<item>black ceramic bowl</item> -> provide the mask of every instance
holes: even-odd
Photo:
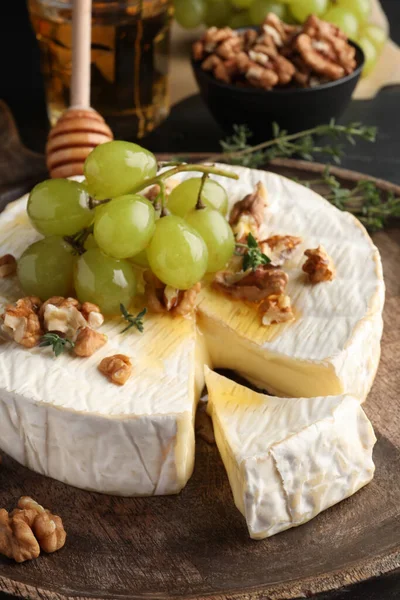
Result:
[[[203,98],[215,119],[227,133],[231,132],[234,124],[245,124],[253,132],[252,143],[269,139],[272,134],[272,123],[276,122],[283,129],[293,132],[301,131],[322,124],[328,123],[331,119],[340,117],[350,102],[353,92],[360,78],[364,62],[364,55],[360,47],[353,42],[349,42],[356,48],[357,67],[354,72],[344,78],[312,88],[295,88],[264,90],[256,88],[244,88],[231,84],[227,84],[218,80],[211,74],[201,69],[201,62],[192,60],[192,66]]]

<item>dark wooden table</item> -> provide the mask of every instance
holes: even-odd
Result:
[[[0,84],[0,98],[7,102],[14,114],[23,140],[28,147],[37,151],[43,151],[48,127],[45,108],[43,89],[40,74],[38,53],[25,8],[25,0],[13,0],[4,6],[0,26],[0,51],[2,58]],[[343,118],[343,122],[358,120],[364,123],[379,126],[379,135],[375,145],[361,143],[349,148],[342,166],[395,182],[400,183],[400,88],[384,89],[373,101],[353,101]],[[219,150],[219,141],[224,135],[198,96],[194,96],[174,107],[167,121],[142,143],[154,151],[170,153],[196,151],[214,152]],[[400,600],[400,572],[393,573],[337,592],[319,595],[315,600]],[[400,44],[400,0],[382,0],[392,28],[392,37]],[[5,600],[8,596],[0,594],[0,600]]]

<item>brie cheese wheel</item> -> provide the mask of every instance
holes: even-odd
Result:
[[[205,287],[199,296],[198,321],[205,336],[213,367],[234,369],[258,387],[280,395],[307,397],[351,393],[363,401],[368,393],[374,379],[380,356],[380,342],[383,324],[384,283],[379,252],[359,221],[349,213],[340,211],[314,192],[288,179],[262,171],[236,168],[241,177],[238,182],[219,181],[228,189],[230,207],[254,189],[260,180],[268,191],[268,203],[261,232],[261,240],[277,234],[299,236],[303,241],[283,268],[290,275],[287,290],[294,310],[295,321],[261,327],[261,318],[256,308],[243,302],[233,300],[221,293]],[[335,280],[312,285],[301,268],[305,260],[303,251],[323,245],[336,267]]]
[[[40,473],[81,488],[112,494],[129,495],[169,494],[179,492],[192,474],[194,459],[194,414],[203,384],[203,366],[228,367],[278,395],[305,397],[351,394],[363,401],[372,383],[379,359],[384,289],[379,253],[363,228],[351,215],[339,211],[310,190],[274,174],[223,165],[240,176],[239,182],[215,177],[227,190],[231,207],[262,182],[268,190],[269,205],[266,209],[263,236],[278,234],[302,236],[303,244],[284,267],[289,275],[288,290],[296,316],[295,321],[264,327],[255,308],[212,290],[207,282],[199,295],[196,319],[173,318],[168,315],[146,315],[144,333],[132,332],[122,334],[122,319],[107,319],[98,331],[108,335],[108,343],[91,357],[83,359],[65,353],[56,359],[49,348],[26,349],[11,341],[0,340],[0,447],[19,462]],[[9,253],[18,258],[28,245],[40,238],[26,216],[26,197],[9,206],[0,216],[0,256]],[[323,245],[334,261],[338,276],[332,282],[310,285],[301,269],[303,250]],[[126,354],[133,362],[133,375],[121,389],[108,382],[97,368],[102,358],[118,353]],[[0,279],[0,310],[24,295],[15,277]],[[178,176],[185,180],[196,173]]]
[[[284,398],[267,396],[255,392],[207,369],[206,382],[209,396],[208,411],[212,418],[217,444],[228,475],[236,506],[245,517],[250,535],[253,539],[263,539],[286,529],[303,524],[324,510],[355,493],[372,479],[374,472],[372,456],[373,447],[376,440],[373,429],[358,400],[350,395],[307,398]]]
[[[11,341],[0,340],[0,447],[19,462],[35,471],[77,487],[111,494],[128,495],[170,494],[179,492],[192,474],[194,459],[194,419],[197,401],[203,387],[203,366],[205,361],[201,337],[196,330],[195,319],[174,319],[166,315],[148,314],[143,334],[133,331],[122,334],[123,322],[120,318],[108,319],[99,330],[108,336],[108,343],[89,358],[84,359],[67,354],[55,358],[51,350],[37,347],[29,350]],[[0,216],[0,255],[11,253],[18,258],[28,245],[40,237],[33,229],[26,215],[26,198],[9,206]],[[127,355],[133,363],[133,375],[123,387],[111,384],[97,368],[102,358],[118,353]],[[6,304],[24,296],[15,277],[0,280],[0,313]]]

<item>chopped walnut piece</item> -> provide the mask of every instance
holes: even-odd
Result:
[[[198,283],[188,290],[179,290],[170,286],[167,286],[163,283],[149,270],[144,272],[146,306],[150,312],[159,313],[163,313],[168,312],[173,315],[187,316],[194,312],[196,298],[201,288],[201,284]]]
[[[293,254],[302,241],[302,238],[289,235],[274,235],[261,242],[260,247],[263,252],[268,255],[274,265],[279,266],[283,265]]]
[[[356,66],[355,49],[348,42],[346,35],[335,26],[311,15],[303,26],[294,26],[286,24],[273,13],[269,13],[258,31],[248,30],[238,33],[228,28],[220,29],[212,27],[193,46],[193,55],[195,60],[200,62],[203,70],[212,72],[214,77],[226,83],[235,83],[239,86],[246,87],[251,86],[268,90],[278,86],[285,86],[294,83],[302,87],[312,87],[341,77],[354,71]]]
[[[94,330],[89,327],[85,327],[80,330],[76,338],[75,344],[73,350],[74,354],[81,357],[88,357],[92,355],[100,348],[106,344],[107,340],[107,336],[98,332]]]
[[[156,199],[160,192],[160,187],[157,183],[146,190],[143,194],[148,200],[154,203]],[[178,179],[170,178],[165,181],[165,191],[167,197],[172,191],[180,182]]]
[[[201,289],[201,284],[202,283],[198,282],[191,288],[187,290],[183,291],[179,302],[175,308],[173,312],[174,315],[186,316],[192,314],[195,309],[197,296]]]
[[[18,507],[9,514],[5,509],[0,509],[0,553],[18,562],[22,562],[39,557],[40,549],[48,553],[54,552],[65,546],[66,534],[60,517],[51,513],[29,497],[21,497],[18,503]]]
[[[310,66],[316,72],[324,75],[332,80],[337,80],[345,76],[345,71],[343,67],[325,56],[323,52],[314,47],[312,39],[305,34],[302,34],[297,38],[296,47],[306,64]]]
[[[236,236],[238,242],[247,239],[248,233],[252,233],[256,239],[259,239],[259,231],[264,219],[264,212],[267,205],[267,190],[260,181],[253,192],[249,194],[242,200],[236,203],[233,207],[230,214],[229,222]]]
[[[112,383],[119,385],[124,385],[129,378],[132,372],[132,365],[130,359],[126,356],[121,354],[117,354],[110,357],[104,358],[99,365],[98,368]]]
[[[6,254],[0,258],[0,278],[5,278],[15,274],[17,269],[17,262],[14,256],[10,254]]]
[[[79,330],[87,326],[87,321],[75,305],[76,299],[66,299],[57,306],[48,302],[47,302],[43,312],[43,317],[44,329],[49,332],[59,332],[65,335],[68,339],[75,340]],[[74,302],[69,301],[73,300]]]
[[[289,296],[283,294],[278,295],[271,295],[266,298],[260,306],[260,311],[262,314],[262,324],[267,325],[276,324],[293,320],[294,317]]]
[[[96,329],[100,327],[104,322],[104,317],[101,312],[98,306],[90,302],[84,302],[80,308],[80,312],[91,328]]]
[[[327,253],[325,249],[320,245],[317,249],[309,249],[304,252],[305,256],[308,257],[302,268],[304,272],[308,274],[310,282],[314,284],[327,281],[333,280],[336,274],[336,270],[332,258]]]
[[[4,509],[0,509],[0,553],[8,558],[12,559],[19,563],[36,558],[40,555],[40,546],[31,528],[33,521],[37,514],[35,511],[22,511],[18,514],[11,515]]]
[[[237,299],[245,300],[249,302],[257,303],[272,295],[278,295],[283,294],[288,281],[288,277],[286,273],[277,267],[268,264],[259,266],[255,271],[246,272],[241,274],[224,271],[217,273],[212,283],[212,287]]]
[[[41,326],[38,314],[39,309],[41,305],[41,300],[36,297],[27,297],[19,299],[14,305],[7,305],[1,319],[3,321],[1,329],[2,333],[8,338],[28,348],[31,348],[37,345],[43,332]]]

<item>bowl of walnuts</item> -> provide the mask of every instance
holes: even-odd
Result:
[[[262,141],[272,136],[274,122],[278,123],[280,128],[292,132],[308,129],[340,117],[348,105],[361,75],[364,63],[364,56],[360,47],[349,39],[339,28],[312,15],[300,26],[286,24],[271,12],[259,28],[245,28],[234,30],[227,27],[220,29],[211,26],[193,46],[192,65],[202,96],[216,120],[226,132],[232,131],[233,125],[246,125],[253,134],[253,142]]]

